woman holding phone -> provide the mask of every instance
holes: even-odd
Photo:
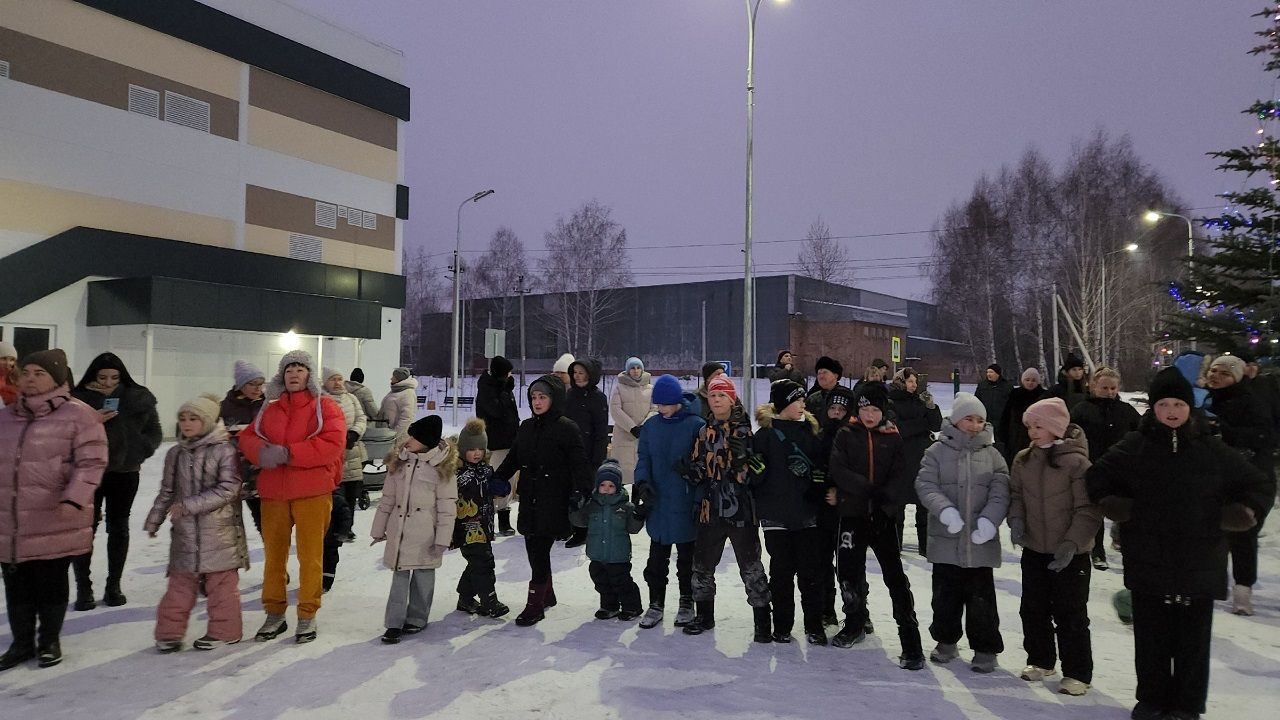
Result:
[[[155,453],[163,437],[156,406],[156,398],[147,388],[135,382],[119,357],[107,351],[95,357],[71,394],[98,412],[99,419],[104,425],[108,441],[108,465],[94,499],[94,535],[105,506],[108,541],[108,571],[103,603],[112,607],[125,604],[127,600],[119,586],[129,548],[129,516],[139,483],[139,471],[143,462]],[[96,608],[90,574],[92,552],[76,557],[73,561],[77,587],[76,611]]]

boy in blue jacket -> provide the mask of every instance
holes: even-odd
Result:
[[[644,577],[649,589],[649,605],[639,623],[641,628],[653,628],[663,619],[672,547],[676,549],[676,569],[679,591],[679,607],[675,620],[675,626],[683,627],[693,620],[694,614],[691,583],[694,539],[696,535],[694,516],[694,490],[685,480],[693,446],[705,422],[691,409],[692,393],[685,393],[675,377],[664,374],[653,383],[652,400],[659,412],[643,424],[638,447],[633,491],[639,512],[645,519],[651,542]]]
[[[589,573],[600,596],[600,609],[594,614],[597,620],[616,618],[625,621],[633,620],[641,615],[641,600],[638,586],[631,577],[631,535],[639,532],[644,523],[623,488],[621,467],[615,459],[607,459],[597,470],[595,491],[583,507],[572,512],[569,518],[575,527],[586,528],[587,555],[590,561]]]

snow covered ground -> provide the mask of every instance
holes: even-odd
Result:
[[[381,547],[369,548],[367,539],[344,547],[336,587],[324,597],[317,642],[298,647],[289,635],[268,643],[247,642],[215,651],[160,656],[152,647],[153,613],[165,586],[168,532],[151,541],[138,528],[155,492],[165,447],[146,467],[132,522],[135,530],[125,586],[129,605],[68,614],[63,640],[65,662],[50,670],[24,666],[0,674],[0,716],[7,718],[171,718],[188,716],[226,718],[485,718],[762,719],[848,717],[959,719],[964,718],[1127,719],[1134,692],[1131,632],[1117,621],[1110,604],[1111,593],[1120,588],[1119,554],[1112,551],[1113,571],[1094,574],[1090,605],[1096,670],[1094,689],[1082,699],[1057,695],[1056,682],[1026,683],[1015,675],[1025,663],[1018,611],[1020,572],[1006,535],[1005,565],[996,574],[1006,652],[995,675],[977,675],[962,661],[913,673],[895,667],[899,649],[888,600],[873,557],[868,562],[876,634],[853,649],[751,643],[751,617],[729,548],[720,572],[716,630],[698,637],[683,636],[668,620],[658,628],[643,631],[635,624],[592,619],[597,603],[582,549],[552,551],[558,604],[536,627],[519,628],[511,621],[522,606],[528,573],[519,535],[496,543],[499,597],[513,608],[503,620],[476,619],[454,611],[454,586],[465,562],[453,551],[437,575],[437,594],[428,629],[394,647],[380,644],[382,610],[391,574],[380,567]],[[1273,528],[1263,540],[1255,618],[1216,612],[1209,718],[1271,718],[1280,694],[1280,536]],[[253,567],[241,578],[246,634],[260,624],[261,543],[250,527]],[[904,553],[923,629],[930,623],[930,566],[914,552],[912,527]],[[99,591],[105,567],[105,536],[100,531],[94,569]],[[648,541],[643,531],[633,540],[638,584]],[[357,534],[366,537],[373,512],[357,513]],[[205,617],[199,607],[187,640],[203,633]],[[950,387],[933,389],[945,406]],[[673,576],[669,605],[676,600]]]

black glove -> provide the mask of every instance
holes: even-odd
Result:
[[[646,518],[649,513],[649,504],[646,502],[636,502],[634,505],[633,515],[637,518],[643,520]]]
[[[652,487],[648,482],[636,484],[633,487],[634,499],[637,504],[644,503],[646,504],[652,501],[653,491]]]
[[[355,445],[359,440],[360,436],[355,430],[348,430],[346,434],[346,444],[345,446],[347,450],[353,449]]]
[[[641,431],[641,426],[637,425],[630,428],[630,434],[637,439],[639,439]]]
[[[674,463],[672,469],[678,476],[689,482],[695,482],[693,463],[691,454],[683,454]]]
[[[734,459],[740,462],[744,460],[749,451],[747,438],[736,435],[730,435],[727,441],[727,446]]]
[[[571,511],[576,511],[582,509],[588,503],[588,496],[578,491],[572,491],[569,502]]]

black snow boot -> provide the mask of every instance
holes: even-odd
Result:
[[[708,630],[713,629],[715,625],[714,618],[714,600],[695,601],[695,615],[692,621],[682,627],[682,633],[689,635],[698,635]]]
[[[77,611],[88,611],[96,608],[97,604],[94,598],[90,570],[91,554],[73,557],[72,564],[76,585],[76,600],[73,607]]]
[[[753,608],[754,622],[754,634],[753,641],[759,643],[769,643],[773,641],[771,630],[771,610],[768,606],[761,608]]]
[[[515,535],[515,530],[512,528],[510,518],[511,513],[510,509],[497,510],[498,526],[498,534],[504,537],[509,537]]]

